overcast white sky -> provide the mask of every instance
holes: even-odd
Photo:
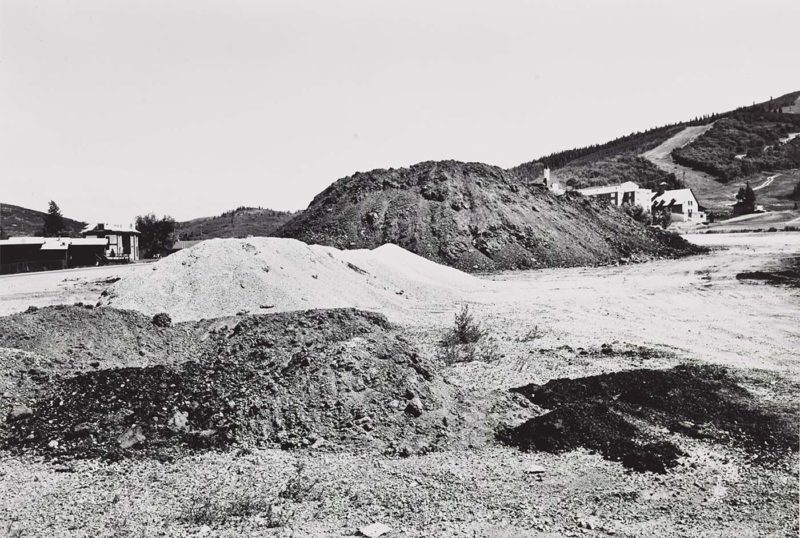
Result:
[[[126,223],[142,212],[169,213],[179,220],[216,214],[239,205],[301,210],[330,182],[359,170],[405,166],[429,159],[455,159],[511,166],[557,150],[600,142],[637,130],[743,105],[800,89],[800,0],[707,1],[579,0],[520,1],[426,0],[381,1],[111,0],[0,0],[0,201],[43,210],[54,198],[68,217]]]

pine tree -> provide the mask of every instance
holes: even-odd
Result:
[[[46,237],[52,237],[61,235],[64,230],[64,223],[60,208],[52,199],[49,203],[49,207],[47,213],[44,218],[44,223],[42,235]]]

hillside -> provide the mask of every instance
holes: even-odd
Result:
[[[620,137],[606,143],[571,149],[544,156],[515,168],[550,167],[552,179],[575,188],[634,181],[644,187],[653,188],[663,181],[672,187],[682,187],[683,179],[682,166],[708,174],[718,181],[724,181],[751,176],[762,171],[787,170],[800,167],[800,140],[785,140],[790,134],[800,131],[800,92],[794,92],[724,113],[710,114],[687,121],[654,128]],[[674,160],[679,166],[660,166],[651,159],[641,157],[664,144],[687,128],[713,125],[710,131],[682,147],[674,148]],[[694,189],[698,186],[686,184]]]
[[[737,178],[749,176],[762,171],[786,170],[800,167],[800,138],[796,138],[800,131],[800,115],[750,110],[736,113],[717,121],[712,128],[687,145],[673,150],[672,155],[676,163],[710,174],[721,182],[727,182]]]
[[[278,230],[276,235],[339,248],[374,248],[386,243],[393,243],[434,261],[470,271],[604,264],[627,258],[681,255],[693,249],[682,239],[640,225],[615,208],[577,196],[558,197],[538,186],[526,187],[517,174],[487,164],[441,161],[420,163],[409,168],[375,170],[340,179],[314,198],[309,207]]]
[[[240,207],[234,210],[228,211],[218,216],[198,218],[176,224],[176,234],[182,240],[191,240],[215,238],[243,238],[249,236],[269,236],[282,225],[293,217],[293,213],[260,208],[246,207]]]
[[[46,213],[10,204],[0,203],[0,236],[4,237],[37,236],[41,235],[44,219]],[[70,236],[78,236],[85,223],[64,217],[64,224]]]

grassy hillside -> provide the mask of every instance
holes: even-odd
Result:
[[[373,248],[390,242],[436,262],[471,271],[605,264],[622,258],[668,256],[691,252],[691,247],[680,238],[642,226],[616,208],[577,195],[557,196],[539,186],[521,185],[517,174],[487,164],[441,161],[420,163],[409,168],[370,171],[340,179],[317,196],[306,210],[279,229],[276,235],[339,248]]]
[[[190,240],[214,238],[241,238],[249,236],[270,236],[282,225],[295,215],[290,212],[285,212],[268,209],[248,207],[240,207],[214,217],[205,217],[177,223],[176,234],[181,240]]]
[[[651,189],[664,180],[672,187],[681,187],[679,179],[639,156],[663,143],[687,127],[717,122],[717,127],[674,155],[676,161],[686,166],[711,173],[719,180],[728,180],[763,170],[788,169],[799,166],[795,142],[788,145],[775,144],[788,133],[800,131],[798,124],[800,116],[781,112],[788,112],[800,96],[800,92],[795,92],[725,113],[709,114],[686,121],[629,134],[604,143],[552,153],[511,169],[538,170],[546,166],[551,169],[553,178],[569,186],[579,188],[632,181]],[[752,154],[741,161],[734,157],[747,152],[752,147]]]
[[[44,219],[46,213],[10,204],[0,203],[0,234],[4,237],[41,236]],[[78,236],[85,223],[64,217],[64,223],[68,233],[71,236]]]
[[[792,133],[800,133],[800,115],[748,110],[735,113],[716,122],[711,129],[686,146],[674,150],[672,155],[675,162],[710,174],[720,181],[727,182],[736,178],[749,176],[761,171],[772,170],[786,170],[800,167],[800,138],[785,141]]]

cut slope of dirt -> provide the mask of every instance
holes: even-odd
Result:
[[[31,451],[51,457],[87,457],[166,456],[177,450],[235,446],[332,449],[345,447],[403,455],[422,453],[463,441],[466,428],[489,441],[494,426],[483,403],[469,400],[464,392],[448,384],[408,338],[382,315],[349,309],[339,309],[245,317],[233,327],[210,331],[207,343],[188,362],[108,369],[52,376],[42,386],[29,411],[9,418],[5,447],[14,451]],[[485,418],[474,423],[466,418],[478,414]]]
[[[599,451],[605,456],[635,470],[661,472],[676,464],[681,451],[662,432],[665,427],[669,431],[739,446],[760,461],[768,462],[799,450],[797,409],[779,408],[758,400],[738,384],[736,379],[722,367],[682,365],[668,370],[640,369],[574,379],[555,379],[543,385],[528,385],[511,390],[522,394],[535,404],[553,410],[520,425],[500,432],[501,440],[526,450],[561,452],[581,447]]]
[[[373,248],[386,243],[393,243],[431,260],[469,271],[605,264],[624,258],[636,257],[673,256],[693,252],[693,247],[679,240],[665,241],[663,235],[640,225],[615,208],[577,196],[557,196],[537,186],[529,187],[514,173],[484,164],[442,161],[421,163],[408,168],[371,171],[340,179],[316,197],[307,209],[278,230],[277,235],[340,248]]]
[[[449,267],[442,266],[408,252],[394,245],[386,245],[373,250],[346,251],[279,238],[252,238],[247,240],[229,239],[209,240],[165,258],[153,265],[152,270],[129,275],[112,285],[100,302],[104,305],[137,310],[150,315],[166,311],[176,321],[227,316],[243,312],[266,313],[317,308],[355,307],[385,312],[399,319],[419,305],[458,299],[464,291],[481,289],[485,284],[478,279]]]

